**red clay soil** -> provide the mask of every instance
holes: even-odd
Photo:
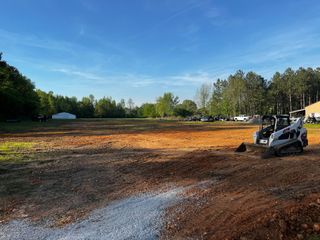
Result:
[[[191,124],[180,122],[127,120],[123,121],[83,121],[63,122],[53,128],[48,122],[48,127],[21,132],[1,134],[1,142],[35,142],[35,147],[27,153],[21,153],[27,161],[16,163],[0,162],[0,221],[28,217],[36,221],[51,219],[58,225],[64,225],[85,216],[94,209],[105,206],[111,201],[138,193],[162,189],[168,186],[188,186],[206,181],[209,185],[190,189],[188,195],[194,196],[168,210],[168,221],[162,235],[163,239],[272,239],[306,239],[320,233],[320,149],[318,141],[320,133],[317,129],[309,131],[310,145],[303,155],[276,158],[262,159],[255,154],[234,153],[234,148],[243,141],[250,141],[257,126],[242,124]]]

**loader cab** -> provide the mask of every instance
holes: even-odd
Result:
[[[289,115],[276,115],[278,116],[274,116],[276,117],[276,121],[275,132],[287,127],[290,126],[290,119]]]
[[[262,123],[260,131],[260,138],[263,139],[269,139],[272,133],[276,132],[280,130],[289,126],[290,126],[290,120],[289,115],[266,115],[262,117]]]

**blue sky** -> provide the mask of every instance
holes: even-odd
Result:
[[[135,103],[154,102],[156,97],[167,91],[171,91],[182,99],[194,99],[196,89],[204,82],[212,82],[218,78],[225,78],[239,69],[246,71],[252,70],[269,79],[275,71],[283,71],[288,67],[318,67],[320,58],[320,1],[316,0],[240,0],[161,0],[1,0],[0,50],[4,53],[3,58],[10,64],[15,66],[35,83],[37,88],[59,94],[79,97],[86,96],[92,93],[98,98],[110,96],[117,100],[132,98]]]

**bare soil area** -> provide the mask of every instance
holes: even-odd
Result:
[[[161,231],[161,238],[167,239],[316,239],[320,231],[320,129],[309,129],[308,136],[310,145],[305,150],[304,154],[279,158],[261,159],[258,155],[251,153],[235,153],[234,149],[243,141],[252,141],[252,134],[259,126],[230,123],[191,123],[172,121],[146,120],[116,120],[84,120],[41,123],[29,129],[0,133],[0,144],[11,143],[30,143],[33,147],[26,149],[19,149],[12,153],[18,155],[12,160],[0,160],[0,224],[5,224],[14,219],[26,219],[36,222],[52,222],[53,227],[63,227],[85,218],[96,209],[105,207],[113,201],[136,195],[177,187],[198,186],[189,189],[185,194],[191,196],[184,201],[167,209],[168,220]]]

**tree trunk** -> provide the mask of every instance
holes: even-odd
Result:
[[[292,109],[292,95],[290,92],[289,97],[289,110],[291,113]]]
[[[311,105],[311,92],[309,88],[308,95],[308,105]]]

